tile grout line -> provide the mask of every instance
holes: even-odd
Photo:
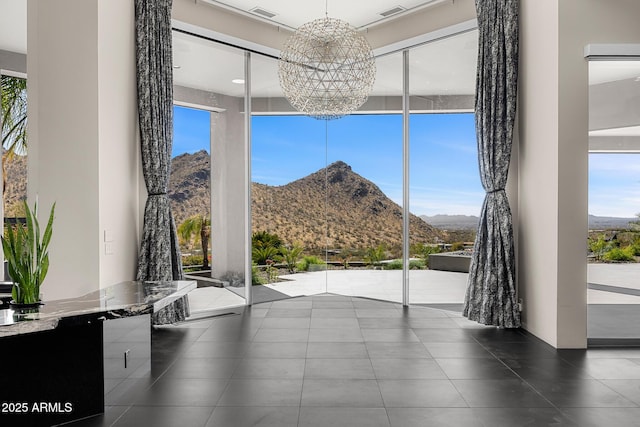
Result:
[[[521,381],[526,384],[530,388],[553,408],[561,414],[564,415],[561,409],[552,402],[545,396],[536,388],[505,363],[503,359],[497,356],[484,345],[474,337],[472,337],[484,350],[491,354],[493,358],[503,365],[517,377]]]

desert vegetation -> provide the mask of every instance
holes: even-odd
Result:
[[[589,259],[593,262],[636,262],[640,261],[640,220],[629,223],[629,228],[623,229],[616,229],[595,231],[591,231],[588,240],[588,247],[590,254]]]
[[[257,231],[252,236],[252,248],[253,258],[252,281],[254,285],[278,282],[283,274],[288,274],[329,269],[362,269],[399,270],[403,268],[401,256],[397,249],[383,243],[366,248],[355,248],[326,250],[323,254],[318,254],[317,249],[307,250],[299,243],[290,244],[276,234],[265,231]],[[420,243],[410,246],[411,258],[409,264],[410,270],[428,269],[428,258],[430,254],[449,251],[453,248],[459,249],[456,244]]]

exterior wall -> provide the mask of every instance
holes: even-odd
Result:
[[[244,285],[245,267],[245,221],[246,200],[244,189],[248,186],[244,152],[244,127],[243,98],[230,98],[225,111],[211,116],[211,163],[212,167],[211,180],[212,248],[212,276],[227,281],[234,286]],[[223,220],[214,221],[216,217]]]
[[[210,180],[211,196],[211,252],[212,256],[211,269],[211,277],[227,281],[234,285],[240,285],[244,280],[245,226],[244,222],[246,203],[244,189],[247,185],[244,155],[244,99],[240,97],[233,97],[180,86],[174,88],[174,100],[183,102],[206,109],[214,110],[211,114],[211,167],[212,171]]]
[[[46,300],[78,296],[115,282],[133,279],[132,267],[137,257],[137,207],[137,188],[132,176],[137,178],[138,168],[134,150],[136,121],[135,98],[134,47],[132,41],[132,7],[127,0],[61,0],[54,2],[28,0],[28,56],[27,60],[29,109],[29,133],[28,198],[32,204],[37,194],[42,209],[40,216],[43,221],[48,207],[57,202],[53,237],[50,249],[50,270],[42,290]],[[105,228],[114,231],[113,254],[106,258],[103,238]],[[125,19],[130,19],[129,25],[122,25]]]
[[[586,256],[588,177],[588,64],[583,55],[585,45],[592,43],[639,43],[640,31],[634,19],[640,15],[640,3],[632,0],[521,0],[521,40],[519,138],[519,289],[525,305],[523,316],[525,328],[542,339],[559,348],[582,348],[586,346]]]

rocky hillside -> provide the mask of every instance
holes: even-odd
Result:
[[[382,243],[397,247],[401,245],[402,231],[402,209],[386,196],[375,184],[352,171],[351,166],[339,161],[308,176],[285,185],[277,187],[254,183],[252,189],[253,193],[253,231],[264,230],[278,234],[285,242],[292,243],[298,241],[308,248],[324,248],[359,249],[372,247]],[[438,238],[443,238],[441,233],[419,218],[412,215],[410,221],[412,242],[433,242]]]
[[[338,248],[368,248],[383,243],[392,246],[401,245],[402,225],[401,208],[384,194],[376,185],[355,173],[343,162],[336,162],[328,167],[301,179],[282,186],[270,186],[252,183],[253,207],[253,231],[267,231],[275,233],[288,243],[300,242],[308,249],[325,247]],[[169,194],[177,225],[191,215],[208,210],[209,156],[204,150],[193,154],[184,154],[173,159]],[[441,233],[416,216],[411,216],[412,242],[432,242],[442,237]],[[328,228],[328,239],[324,238]],[[326,192],[327,184],[329,197]]]
[[[24,216],[24,210],[21,205],[22,201],[26,199],[27,189],[27,156],[15,156],[6,162],[6,177],[4,197],[5,203],[4,208],[6,217],[19,217]]]
[[[206,151],[202,150],[193,154],[186,153],[178,156],[172,159],[170,182],[170,186],[168,194],[171,201],[172,210],[177,225],[181,224],[186,218],[198,214],[205,214],[208,216],[210,208],[209,188],[210,174],[210,156]]]

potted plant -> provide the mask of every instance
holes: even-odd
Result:
[[[48,246],[52,235],[52,227],[54,216],[55,202],[51,208],[49,219],[43,234],[41,235],[39,222],[37,218],[38,210],[38,202],[34,203],[34,208],[32,212],[25,200],[24,204],[26,223],[8,227],[2,240],[3,253],[8,266],[8,271],[14,283],[12,290],[12,304],[16,306],[35,305],[40,305],[40,289],[49,268]]]

